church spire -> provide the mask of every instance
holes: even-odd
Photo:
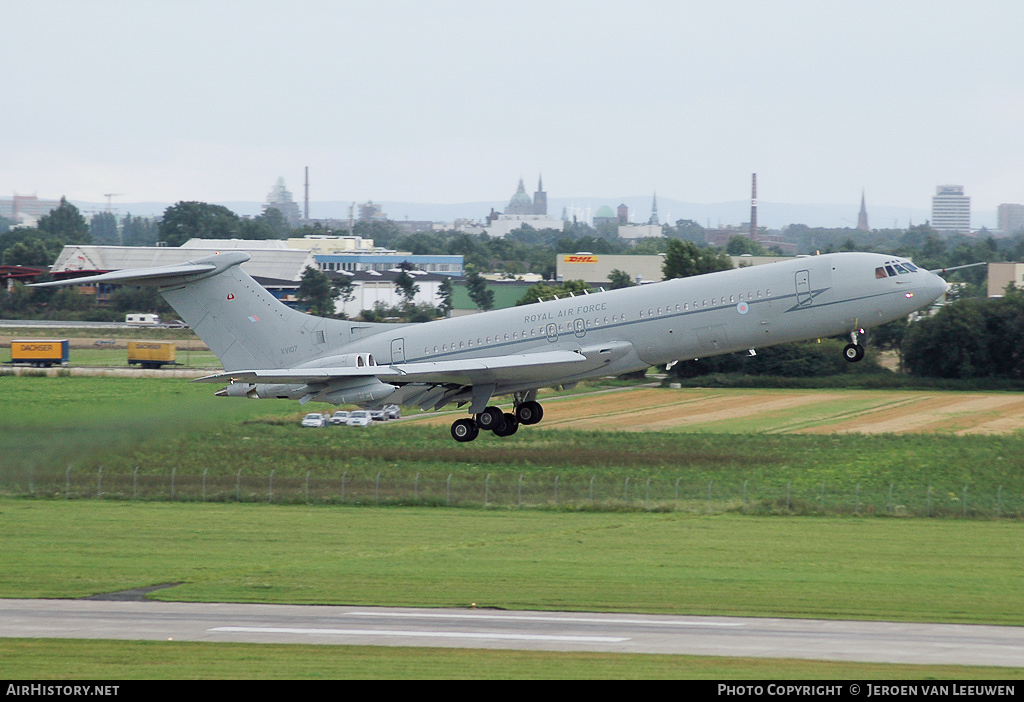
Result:
[[[548,208],[547,195],[543,188],[542,178],[539,174],[537,190],[534,195],[533,204],[533,213],[537,215],[547,215]]]
[[[653,196],[652,205],[652,211],[651,216],[648,223],[652,225],[656,225],[660,224],[659,220],[657,204],[656,191]]]
[[[860,210],[858,220],[857,229],[861,231],[870,231],[868,220],[864,190],[862,190],[862,197]]]

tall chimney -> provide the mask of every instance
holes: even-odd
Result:
[[[752,176],[751,216],[750,221],[750,230],[751,240],[756,240],[756,236],[758,231],[757,220],[757,177],[755,172]]]
[[[305,169],[305,183],[304,206],[304,219],[308,221],[309,219],[309,171],[308,166]]]

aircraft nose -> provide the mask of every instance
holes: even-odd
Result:
[[[929,273],[930,278],[926,284],[926,293],[932,301],[939,299],[947,290],[949,286],[948,282],[935,273]]]

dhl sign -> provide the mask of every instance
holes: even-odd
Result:
[[[564,263],[572,263],[576,264],[585,263],[598,263],[598,255],[578,255],[564,255]]]

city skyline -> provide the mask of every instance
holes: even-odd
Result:
[[[861,191],[865,191],[873,226],[888,226],[876,208],[928,209],[936,184],[962,183],[977,213],[1024,200],[1024,176],[1018,165],[1024,141],[1018,126],[1024,114],[1024,88],[1016,74],[1016,32],[1024,23],[1024,5],[1006,0],[817,3],[803,0],[698,2],[597,0],[589,3],[526,0],[507,7],[456,0],[376,2],[300,0],[286,6],[256,1],[148,3],[44,0],[7,7],[5,53],[17,96],[4,120],[0,192],[91,202],[151,202],[257,200],[280,175],[298,195],[304,166],[310,167],[313,202],[387,200],[417,203],[501,202],[518,177],[542,177],[550,192],[609,203],[623,193],[707,204],[745,200],[751,173],[758,172],[761,202],[850,204],[854,223]]]

